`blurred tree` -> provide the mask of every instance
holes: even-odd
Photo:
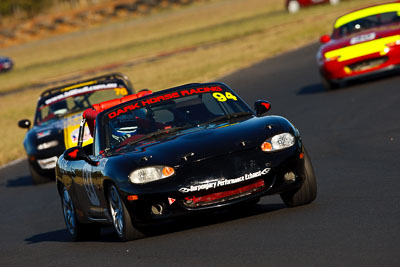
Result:
[[[54,0],[0,0],[0,14],[4,16],[12,16],[19,12],[23,13],[24,14],[29,17],[31,17],[36,14],[53,5]]]
[[[11,0],[1,0],[0,3],[0,15],[5,16],[13,14],[13,6],[14,8],[13,1]]]
[[[18,14],[23,14],[22,15],[27,17],[31,17],[40,13],[46,9],[58,4],[62,3],[70,5],[72,7],[78,7],[84,5],[89,5],[99,3],[107,0],[0,0],[0,16],[14,16]]]
[[[18,7],[19,8],[29,17],[31,17],[39,13],[45,9],[51,6],[53,2],[53,0],[11,0],[16,3],[17,3]]]

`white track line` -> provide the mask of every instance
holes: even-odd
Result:
[[[15,160],[5,164],[1,166],[0,165],[0,170],[1,170],[8,167],[15,165],[27,159],[25,158],[22,158]]]

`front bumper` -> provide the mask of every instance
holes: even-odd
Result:
[[[28,161],[31,169],[32,169],[38,174],[42,176],[48,177],[49,179],[53,179],[55,176],[55,165],[57,161],[58,157],[57,156],[48,158],[41,159],[37,159],[37,158],[32,156],[28,156]]]
[[[249,201],[267,195],[280,193],[300,187],[304,179],[304,164],[302,146],[298,145],[282,151],[271,153],[263,153],[260,148],[233,153],[227,156],[213,158],[191,163],[176,169],[176,175],[172,178],[145,185],[135,186],[128,182],[123,182],[119,187],[121,195],[132,217],[136,223],[148,223],[221,208]],[[132,200],[128,200],[128,196],[136,196]],[[284,179],[285,175],[292,179]]]
[[[54,179],[55,175],[55,169],[58,158],[63,152],[63,147],[55,147],[42,152],[28,155],[28,160],[31,168],[38,174],[49,178]]]
[[[4,62],[0,64],[0,72],[7,71],[11,70],[13,66],[13,63],[11,62]]]
[[[350,80],[362,78],[370,75],[376,73],[386,72],[400,67],[400,45],[385,48],[385,50],[377,53],[374,53],[344,61],[339,61],[339,59],[330,61],[323,61],[320,65],[320,71],[322,76],[331,81],[338,82],[345,80]]]

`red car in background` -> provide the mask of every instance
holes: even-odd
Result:
[[[339,0],[286,0],[286,9],[287,9],[289,13],[295,13],[299,11],[301,7],[304,7],[317,4],[325,3],[329,3],[332,5],[336,5],[341,1]]]
[[[331,89],[339,87],[342,83],[352,79],[361,78],[374,73],[390,71],[396,69],[400,66],[400,1],[396,1],[367,7],[350,12],[336,19],[332,35],[325,35],[320,38],[322,44],[317,54],[317,59],[323,84],[326,89]]]

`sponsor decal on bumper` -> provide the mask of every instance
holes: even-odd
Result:
[[[207,195],[186,197],[183,202],[186,207],[193,208],[204,206],[208,206],[214,204],[227,201],[234,199],[240,198],[246,196],[264,189],[265,185],[264,180],[260,179],[260,180],[256,181],[251,184],[234,189],[220,192],[214,193]]]
[[[183,187],[178,190],[178,191],[182,193],[197,192],[204,190],[213,189],[229,185],[235,184],[252,179],[268,174],[270,170],[270,168],[265,168],[265,169],[255,172],[247,174],[244,175],[233,179],[222,179],[214,181],[207,181],[207,182],[196,185],[191,185],[187,187]]]

